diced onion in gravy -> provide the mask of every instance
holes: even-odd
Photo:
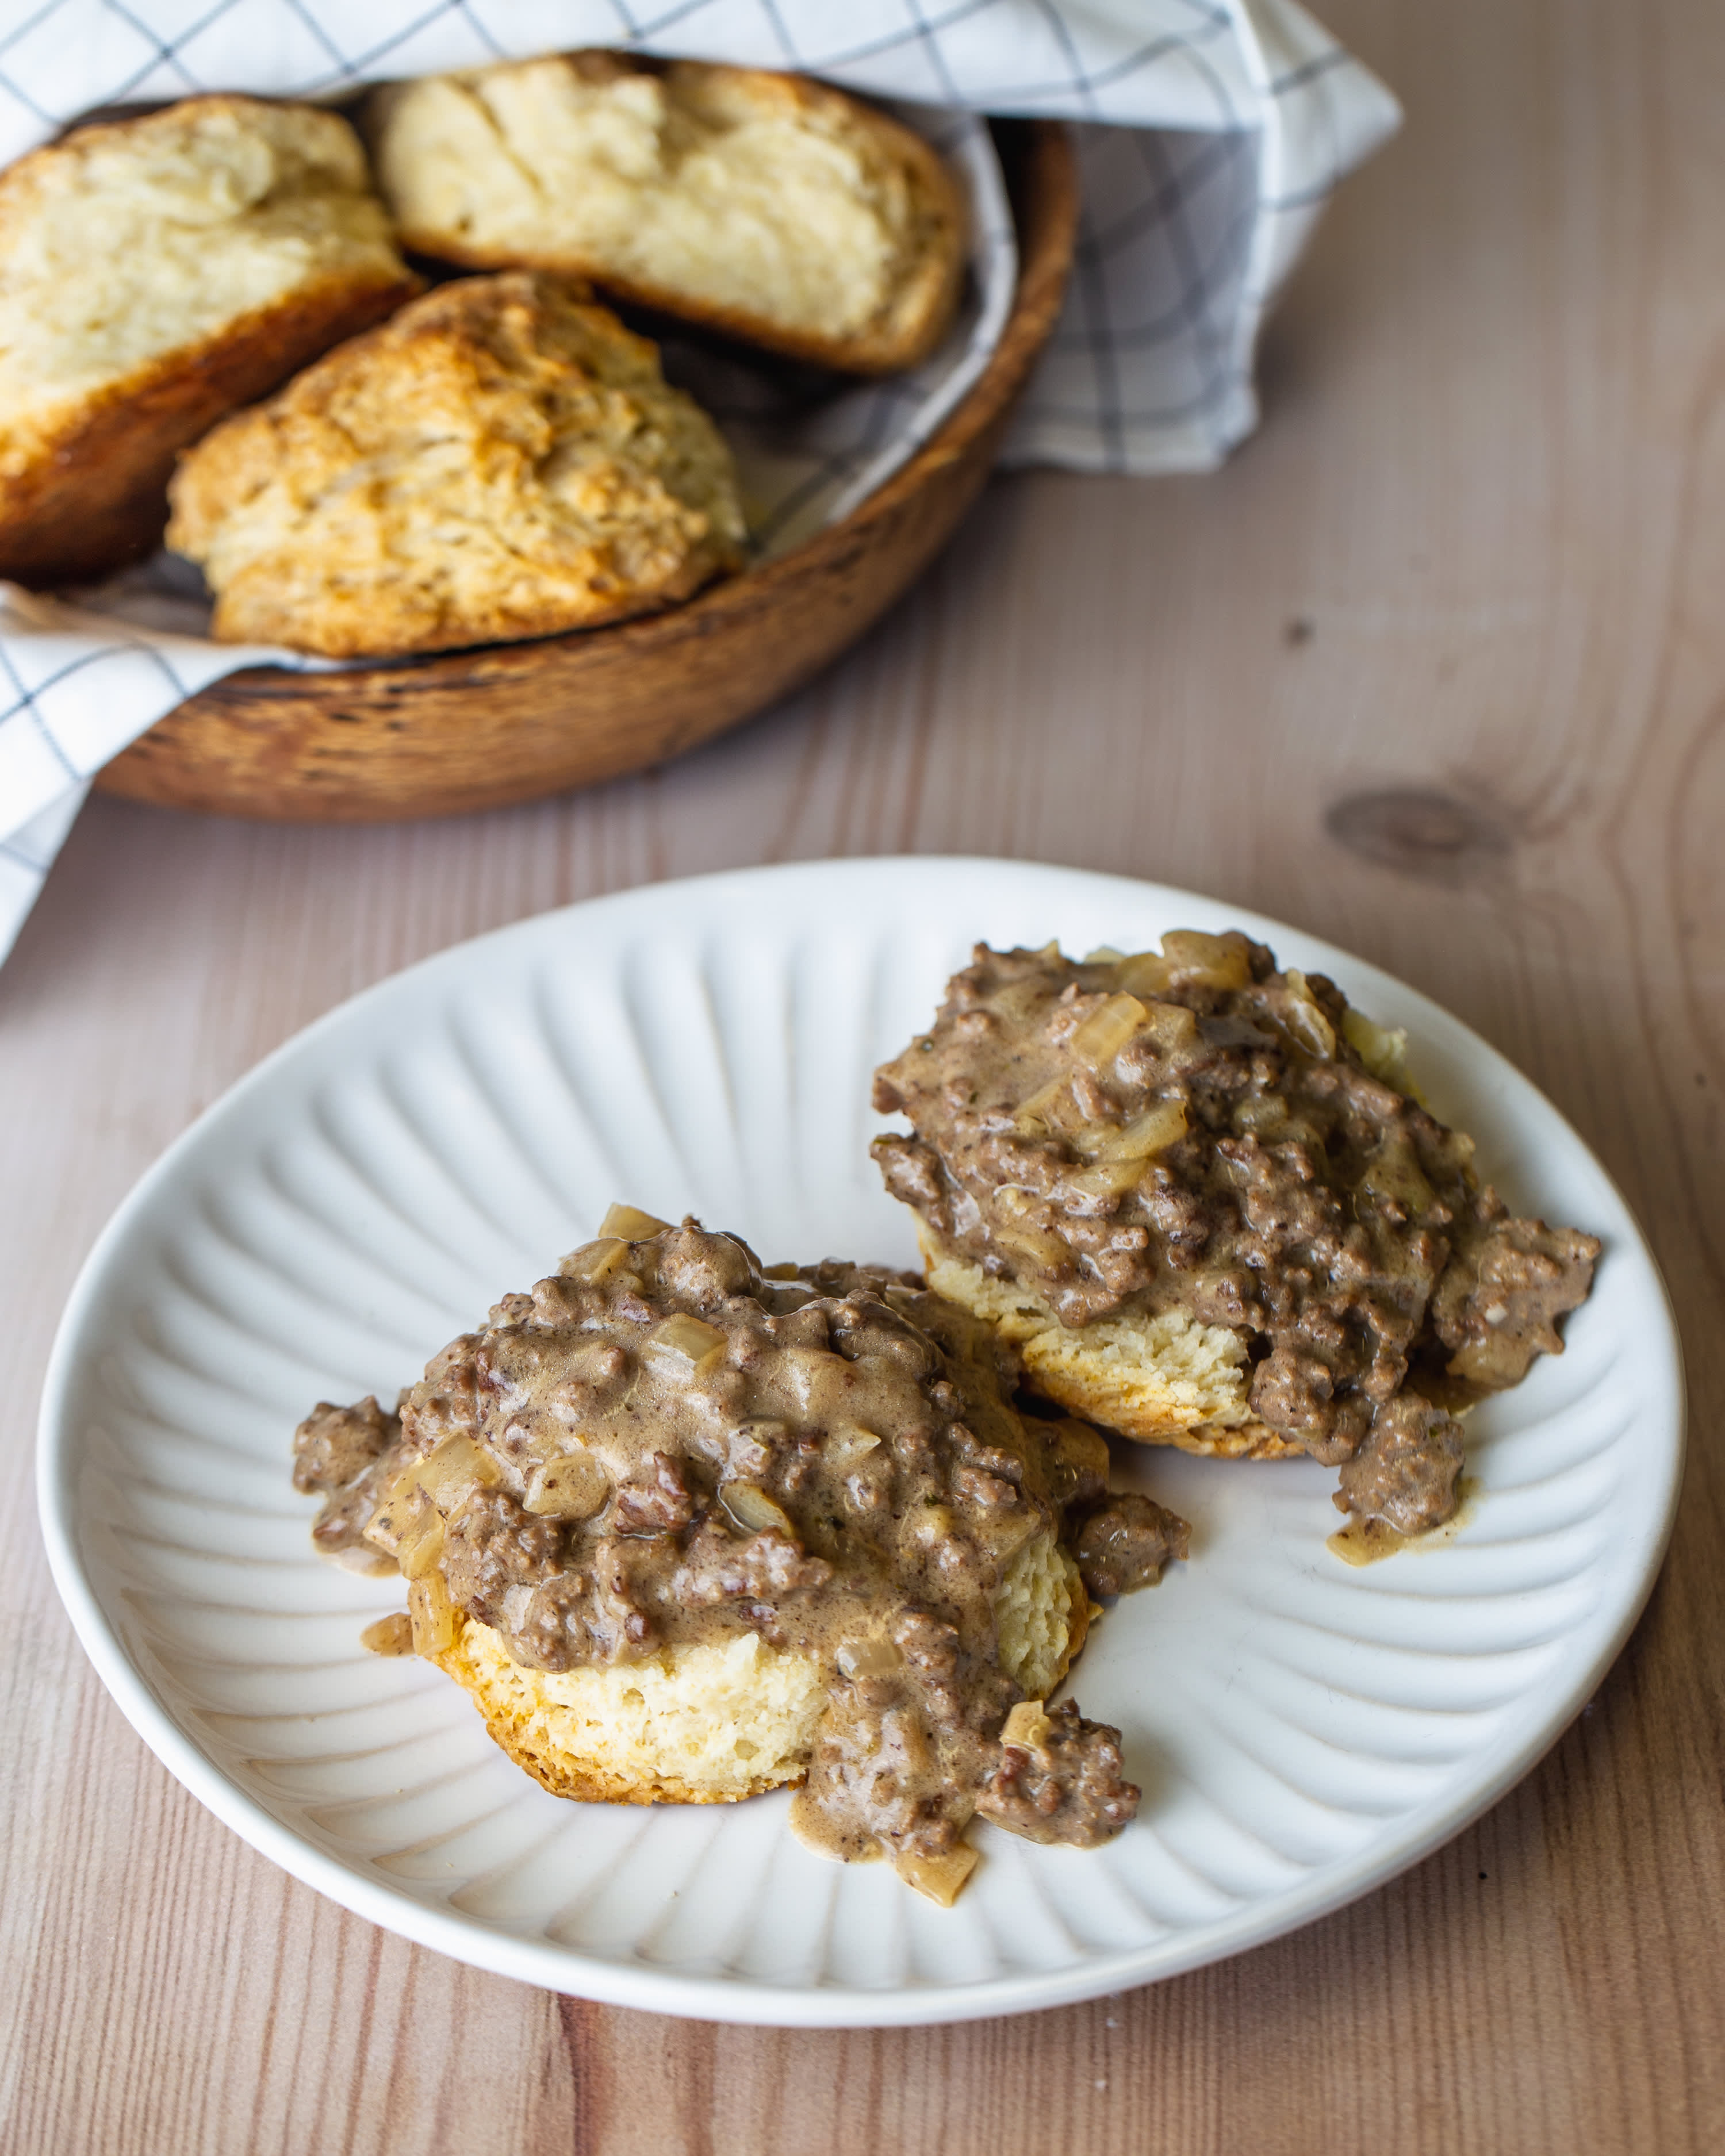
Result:
[[[404,1613],[394,1612],[377,1620],[362,1630],[359,1641],[367,1652],[383,1656],[398,1656],[414,1652],[411,1620]]]
[[[1423,1218],[1435,1202],[1435,1194],[1421,1167],[1411,1142],[1404,1136],[1388,1137],[1373,1152],[1361,1179],[1361,1188],[1378,1198],[1401,1207],[1414,1219]]]
[[[952,1512],[946,1505],[925,1503],[911,1517],[909,1523],[911,1539],[930,1545],[942,1543],[951,1537],[954,1524]]]
[[[1004,1745],[1011,1745],[1027,1749],[1035,1749],[1045,1742],[1052,1726],[1042,1701],[1027,1701],[1016,1703],[1009,1712],[1002,1729],[1000,1741]]]
[[[967,1844],[960,1843],[947,1854],[939,1856],[922,1855],[906,1851],[892,1851],[894,1869],[906,1883],[942,1907],[951,1907],[978,1860],[977,1852]]]
[[[610,1477],[603,1464],[591,1453],[581,1449],[543,1462],[532,1471],[522,1502],[525,1511],[543,1517],[574,1520],[588,1519],[602,1509],[610,1493]]]
[[[1024,1101],[1014,1113],[1015,1126],[1028,1136],[1056,1129],[1077,1113],[1070,1075],[1063,1073],[1043,1086]]]
[[[1405,1062],[1408,1037],[1405,1029],[1384,1028],[1351,1005],[1343,1012],[1343,1033],[1371,1075],[1405,1093]]]
[[[1249,947],[1245,937],[1235,930],[1216,935],[1192,930],[1173,930],[1162,937],[1163,954],[1171,963],[1175,980],[1180,984],[1199,985],[1225,991],[1245,988],[1250,983]]]
[[[1116,980],[1120,989],[1142,998],[1153,998],[1166,992],[1172,984],[1173,969],[1169,961],[1156,952],[1146,952],[1122,957],[1114,968]]]
[[[1291,993],[1285,1023],[1286,1029],[1296,1045],[1319,1060],[1333,1059],[1336,1049],[1335,1034],[1331,1024],[1311,993],[1306,975],[1290,967],[1284,975]]]
[[[431,1658],[447,1650],[454,1643],[455,1634],[454,1607],[442,1573],[433,1571],[413,1581],[408,1594],[408,1614],[411,1625],[413,1651],[422,1657]]]
[[[1147,1166],[1142,1157],[1111,1159],[1102,1158],[1065,1178],[1070,1187],[1091,1198],[1112,1198],[1122,1196],[1142,1179]]]
[[[1144,1029],[1160,1053],[1167,1055],[1186,1046],[1195,1039],[1198,1030],[1197,1014],[1185,1005],[1153,1001],[1148,1005]]]
[[[842,1468],[849,1466],[878,1449],[882,1441],[879,1435],[856,1423],[839,1420],[830,1424],[827,1432],[824,1450],[828,1459]]]
[[[619,1236],[605,1236],[581,1246],[565,1260],[559,1270],[563,1275],[589,1285],[597,1285],[623,1266],[629,1257],[629,1245],[628,1240]]]
[[[793,1539],[795,1532],[788,1516],[768,1494],[752,1484],[732,1481],[720,1486],[719,1499],[737,1524],[748,1532],[777,1532]]]
[[[477,1485],[495,1486],[501,1478],[495,1460],[463,1433],[457,1432],[446,1438],[409,1472],[441,1512],[447,1516],[458,1509]]]
[[[402,1536],[397,1553],[398,1565],[403,1576],[412,1580],[425,1576],[439,1563],[444,1554],[445,1538],[442,1517],[434,1507],[429,1506],[414,1516]]]
[[[666,1231],[670,1224],[639,1209],[620,1203],[614,1203],[608,1209],[598,1230],[601,1238],[619,1238],[626,1241],[645,1240]]]
[[[995,1223],[992,1229],[995,1241],[1031,1259],[1035,1264],[1054,1272],[1069,1267],[1072,1260],[1072,1251],[1061,1236],[1017,1224]]]
[[[903,1666],[903,1656],[898,1647],[888,1640],[872,1637],[845,1643],[837,1651],[835,1660],[842,1673],[853,1678],[868,1679],[888,1676]]]
[[[1189,1126],[1185,1104],[1178,1099],[1158,1101],[1124,1127],[1101,1147],[1099,1157],[1103,1160],[1147,1160],[1164,1150],[1184,1135]]]
[[[722,1353],[726,1341],[723,1331],[687,1312],[677,1312],[662,1320],[647,1337],[646,1353],[653,1360],[669,1360],[675,1368],[699,1367],[710,1358]]]
[[[1149,1013],[1135,995],[1118,993],[1108,997],[1074,1032],[1070,1045],[1073,1054],[1081,1061],[1099,1068],[1106,1067],[1144,1024]]]
[[[429,1500],[418,1487],[409,1470],[393,1477],[362,1532],[364,1539],[394,1558],[416,1517],[427,1515],[436,1517]]]

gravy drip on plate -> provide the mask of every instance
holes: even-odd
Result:
[[[1591,1235],[1514,1217],[1472,1169],[1473,1142],[1420,1106],[1400,1065],[1401,1040],[1363,1019],[1327,978],[1278,969],[1271,952],[1241,935],[1173,932],[1161,952],[1071,962],[1057,950],[975,951],[973,965],[953,978],[933,1028],[875,1076],[875,1107],[906,1115],[914,1134],[880,1137],[873,1149],[888,1185],[953,1250],[1036,1291],[1072,1329],[1126,1312],[1178,1312],[1250,1336],[1251,1409],[1267,1428],[1342,1471],[1339,1507],[1409,1535],[1450,1517],[1461,1457],[1461,1428],[1445,1405],[1517,1383],[1537,1353],[1562,1351],[1556,1319],[1586,1297],[1599,1243]]]
[[[388,1417],[373,1403],[316,1410],[296,1436],[297,1482],[330,1493],[315,1536],[327,1553],[388,1551],[416,1584],[435,1574],[453,1607],[495,1629],[516,1662],[546,1671],[628,1662],[675,1643],[721,1641],[744,1633],[819,1657],[830,1692],[798,1818],[805,1837],[848,1859],[888,1854],[911,1875],[948,1858],[973,1812],[1039,1840],[1091,1846],[1116,1834],[1136,1812],[1139,1791],[1122,1778],[1118,1732],[1062,1710],[1006,1719],[1025,1694],[1002,1666],[1000,1630],[1016,1584],[1051,1568],[1083,1622],[1084,1591],[1055,1545],[1069,1512],[1096,1545],[1099,1590],[1147,1583],[1184,1544],[1184,1526],[1144,1500],[1106,1497],[1106,1448],[1093,1430],[1020,1416],[988,1328],[890,1273],[832,1263],[768,1276],[745,1244],[690,1221],[670,1229],[636,1215],[634,1230],[585,1245],[529,1293],[506,1296],[481,1330],[453,1341]],[[1050,1689],[1062,1659],[1045,1654]]]

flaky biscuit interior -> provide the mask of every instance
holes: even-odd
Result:
[[[607,52],[553,55],[393,85],[375,94],[367,113],[380,182],[410,247],[471,268],[531,267],[588,275],[609,291],[809,360],[866,373],[909,366],[927,355],[947,329],[963,277],[964,206],[938,155],[914,132],[843,92],[800,76],[689,61],[660,68]]]
[[[165,489],[176,454],[228,412],[273,389],[299,366],[377,320],[419,288],[398,254],[357,136],[337,114],[236,96],[193,98],[138,119],[82,128],[0,173],[0,573],[36,583],[95,573],[155,542],[168,515]]]
[[[828,1692],[817,1657],[745,1635],[721,1641],[672,1645],[646,1658],[608,1666],[550,1672],[514,1663],[493,1628],[457,1612],[454,1644],[431,1659],[471,1697],[490,1735],[508,1756],[554,1794],[582,1800],[637,1804],[730,1802],[804,1779]],[[1081,1646],[1090,1617],[1088,1599],[1072,1562],[1046,1533],[1032,1538],[1009,1565],[996,1600],[1002,1664],[1030,1698],[1045,1699],[1056,1686]]]
[[[952,1250],[919,1220],[917,1232],[931,1289],[989,1323],[1018,1352],[1030,1389],[1081,1418],[1145,1443],[1169,1445],[1195,1454],[1235,1458],[1282,1458],[1304,1455],[1255,1416],[1249,1401],[1250,1373],[1245,1336],[1230,1328],[1205,1325],[1178,1311],[1153,1316],[1130,1313],[1094,1322],[1078,1331],[1064,1326],[1047,1301],[1016,1281],[994,1278]]]

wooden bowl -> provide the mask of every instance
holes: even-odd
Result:
[[[803,683],[848,647],[900,596],[946,541],[986,480],[1014,403],[1060,311],[1079,210],[1076,163],[1064,129],[1039,121],[1004,128],[1002,146],[1020,236],[1020,275],[1013,311],[989,365],[963,403],[914,458],[849,516],[768,565],[717,585],[675,609],[598,630],[321,675],[255,667],[226,676],[187,701],[110,763],[95,783],[105,791],[130,798],[211,813],[311,821],[367,821],[458,813],[515,803],[659,763],[721,732]]]

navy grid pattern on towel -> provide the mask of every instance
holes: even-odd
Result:
[[[362,83],[591,44],[808,71],[875,95],[973,113],[1055,116],[1077,123],[1086,207],[1069,305],[1009,438],[1007,460],[1137,474],[1205,469],[1216,464],[1255,424],[1250,366],[1260,321],[1331,189],[1397,125],[1394,100],[1290,0],[0,0],[0,163],[99,108],[161,101],[209,88],[336,99]],[[265,654],[214,645],[198,634],[198,609],[144,579],[78,609],[0,588],[0,957],[9,947],[95,771],[196,686]],[[811,463],[779,498],[765,543],[786,543],[878,481],[893,447],[889,424],[931,424],[931,399],[833,413],[805,445]],[[986,289],[972,340],[987,337]],[[701,384],[722,412],[726,385]]]

